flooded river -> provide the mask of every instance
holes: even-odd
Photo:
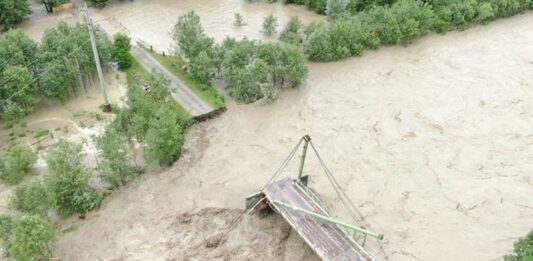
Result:
[[[257,221],[255,216],[249,217],[230,236],[225,244],[216,249],[201,248],[199,243],[222,218],[235,216],[234,210],[243,207],[245,197],[261,188],[302,135],[310,134],[325,160],[348,194],[375,230],[385,235],[383,245],[389,260],[498,260],[511,250],[513,241],[529,232],[533,225],[533,78],[533,12],[447,35],[429,35],[406,47],[397,46],[383,48],[360,57],[332,63],[310,64],[310,75],[302,88],[282,91],[276,103],[266,106],[240,105],[228,100],[228,111],[218,118],[194,126],[188,133],[182,158],[171,168],[161,173],[149,173],[107,199],[101,209],[89,215],[86,220],[65,222],[65,227],[73,223],[76,229],[59,237],[55,253],[65,260],[180,260],[223,259],[228,256],[240,260],[307,260],[316,258],[295,234],[283,227],[283,222],[272,217]],[[173,43],[169,35],[178,15],[192,9],[198,11],[206,32],[219,40],[228,35],[260,38],[260,25],[264,16],[274,11],[282,24],[295,14],[307,21],[323,19],[300,7],[261,3],[248,4],[244,1],[151,1],[118,2],[92,14],[106,30],[122,30],[167,51]],[[306,167],[312,187],[340,219],[349,220],[315,159],[311,156]],[[236,28],[232,25],[234,12],[242,13],[247,26]],[[287,170],[294,176],[297,162],[292,162]],[[371,250],[377,246],[370,241]]]

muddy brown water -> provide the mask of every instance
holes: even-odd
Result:
[[[107,198],[100,210],[93,212],[83,221],[63,221],[62,228],[72,227],[71,231],[60,236],[54,253],[65,260],[181,260],[184,256],[193,260],[235,258],[246,260],[261,258],[281,260],[307,260],[316,258],[294,233],[290,231],[288,240],[279,240],[285,233],[272,217],[257,222],[252,215],[232,233],[225,244],[213,249],[199,247],[198,238],[220,233],[220,228],[202,219],[194,220],[191,226],[177,225],[176,220],[191,213],[200,213],[222,227],[234,214],[234,209],[242,208],[244,196],[257,192],[303,134],[310,134],[332,171],[373,228],[386,235],[383,245],[390,260],[498,260],[511,250],[513,242],[531,229],[533,216],[533,60],[533,13],[529,13],[460,32],[427,36],[406,47],[398,46],[382,48],[359,57],[332,63],[309,63],[310,73],[305,85],[297,89],[282,91],[274,104],[265,106],[239,105],[228,99],[228,111],[218,118],[196,125],[188,132],[182,158],[166,171],[149,173]],[[321,19],[300,7],[261,3],[246,4],[242,1],[146,1],[113,3],[94,15],[106,30],[129,31],[132,36],[142,38],[159,48],[168,50],[172,44],[169,34],[179,14],[194,8],[200,15],[206,31],[220,40],[226,35],[260,37],[259,28],[263,17],[274,10],[283,22],[296,13],[308,20]],[[310,176],[310,185],[340,219],[349,220],[348,214],[334,195],[315,158],[310,157],[305,170]],[[233,12],[242,12],[248,26],[237,28],[232,26]],[[296,175],[297,163],[293,161],[288,167],[286,175]],[[213,214],[205,208],[221,208],[228,212]],[[190,245],[179,240],[178,235],[191,239]],[[376,251],[376,244],[370,241],[369,248]]]

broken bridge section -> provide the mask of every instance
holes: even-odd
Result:
[[[323,260],[340,261],[340,260],[371,261],[377,260],[373,256],[358,243],[344,230],[338,225],[306,214],[294,209],[282,207],[275,202],[281,202],[325,216],[330,216],[318,199],[310,190],[299,183],[289,178],[285,178],[269,185],[263,192],[270,206],[284,218],[291,226],[305,241]]]

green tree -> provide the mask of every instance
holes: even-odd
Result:
[[[0,13],[0,31],[6,30],[12,27],[12,25],[21,21],[29,14],[31,13],[31,10],[27,0],[15,0],[11,1],[0,1],[0,10],[3,10]]]
[[[281,61],[282,65],[282,76],[283,81],[282,85],[293,88],[301,84],[307,75],[308,74],[308,70],[305,64],[305,56],[299,48],[291,46],[287,46],[282,49]]]
[[[305,53],[308,55],[309,59],[317,61],[329,61],[333,59],[333,55],[332,48],[333,50],[329,37],[329,32],[325,26],[320,26],[313,31],[305,43],[304,46]]]
[[[343,17],[348,16],[347,9],[347,5],[348,7],[349,0],[328,0],[326,9],[325,13],[327,14],[328,18],[334,20]]]
[[[175,111],[168,108],[162,107],[156,112],[155,118],[151,122],[151,127],[146,134],[146,143],[148,147],[145,153],[145,155],[148,161],[155,162],[162,166],[170,166],[176,159],[179,154],[183,141],[182,127],[180,126],[178,117]]]
[[[0,85],[0,96],[4,101],[9,100],[13,106],[19,107],[22,112],[22,116],[26,115],[32,112],[39,99],[36,98],[37,86],[33,78],[32,74],[27,68],[20,65],[16,65],[14,66],[7,66],[2,73],[0,80],[3,80],[3,85]]]
[[[505,256],[505,261],[529,261],[533,260],[533,231],[530,232],[530,233],[523,238],[514,243],[514,246],[513,253],[510,255]]]
[[[4,167],[0,169],[2,171],[0,174],[0,178],[4,181],[9,184],[15,184],[20,182],[35,163],[37,159],[37,155],[28,147],[19,144],[15,144],[9,147],[7,151],[2,160]]]
[[[194,11],[190,11],[184,15],[179,17],[173,31],[173,37],[177,45],[176,53],[186,60],[190,59],[197,56],[202,50],[207,52],[211,49],[214,44],[214,40],[210,38],[205,35],[201,26],[200,18]]]
[[[118,63],[120,69],[123,70],[128,69],[133,63],[133,57],[130,53],[131,45],[129,37],[126,34],[119,33],[114,36],[113,41],[113,57],[114,61]]]
[[[0,240],[3,248],[7,249],[8,243],[12,233],[11,234],[12,230],[14,221],[12,216],[5,214],[0,214]]]
[[[208,55],[205,51],[201,51],[198,55],[192,58],[190,62],[190,72],[192,76],[204,83],[209,83],[216,69],[213,61]]]
[[[235,13],[234,16],[235,20],[234,25],[238,26],[242,26],[243,24],[243,18],[241,14],[239,13]]]
[[[81,152],[82,146],[61,140],[56,147],[50,150],[46,157],[46,162],[48,166],[48,172],[45,177],[46,185],[47,189],[50,194],[52,202],[57,208],[60,214],[67,215],[74,213],[83,213],[91,210],[99,206],[101,198],[89,185],[87,174],[81,163],[82,157]]]
[[[9,243],[8,253],[16,260],[27,261],[47,260],[51,255],[50,245],[53,243],[55,234],[54,228],[50,223],[38,216],[23,216],[15,221],[12,230],[12,237]]]
[[[280,34],[280,40],[283,42],[291,44],[300,44],[302,43],[304,39],[303,40],[304,35],[303,34],[303,25],[299,18],[297,16],[293,17],[292,17]]]
[[[41,216],[45,218],[50,207],[50,203],[48,195],[45,187],[40,181],[35,181],[28,184],[23,185],[17,188],[14,195],[11,199],[11,205],[17,210],[25,212],[29,214]]]
[[[89,35],[85,24],[77,24],[73,26],[69,25],[64,22],[60,22],[56,28],[48,29],[45,33],[41,41],[41,54],[39,58],[39,73],[40,77],[39,81],[41,90],[47,97],[61,101],[63,101],[68,98],[70,93],[76,93],[80,86],[80,79],[85,76],[90,76],[96,69],[89,40]],[[105,33],[96,27],[95,36],[100,60],[102,65],[108,64],[112,59],[112,46]]]
[[[104,159],[104,165],[110,172],[106,177],[107,181],[114,187],[123,186],[128,177],[135,173],[134,169],[130,164],[130,160],[128,157],[128,138],[124,135],[116,130],[113,126],[106,128],[105,133],[101,136],[96,138],[96,144]]]
[[[14,30],[10,30],[4,34],[0,35],[0,61],[2,61],[0,64],[0,72],[4,70],[4,67],[11,65],[21,65],[28,68],[31,72],[33,68],[32,64],[37,57],[38,51],[38,47],[36,43],[26,35],[19,29]]]
[[[263,33],[267,36],[269,36],[275,33],[278,23],[277,18],[272,14],[266,17],[265,17],[262,28],[263,29]]]

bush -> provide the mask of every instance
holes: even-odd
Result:
[[[222,48],[225,52],[223,64],[223,77],[227,84],[226,88],[230,96],[234,97],[238,101],[247,103],[262,100],[272,100],[275,96],[275,87],[294,87],[302,82],[307,74],[307,68],[305,65],[305,58],[300,48],[294,46],[288,45],[268,43],[261,43],[245,39],[241,41],[236,41],[233,39],[227,39],[222,43]]]
[[[67,1],[65,0],[46,0],[46,1],[50,6],[55,7],[63,4]]]
[[[37,159],[37,155],[28,147],[19,144],[15,144],[10,146],[2,159],[0,159],[0,179],[9,184],[15,184],[19,183],[33,166]]]
[[[174,111],[169,108],[161,107],[156,113],[150,124],[151,128],[147,132],[145,141],[148,147],[145,152],[145,155],[148,160],[152,162],[156,162],[161,166],[170,166],[176,159],[180,151],[183,141],[183,132],[179,122],[179,118],[175,111]]]
[[[280,34],[280,35],[279,39],[283,42],[291,44],[299,44],[303,43],[303,25],[299,18],[296,16],[290,19],[286,26]]]
[[[533,260],[533,229],[530,233],[523,238],[514,243],[514,245],[513,254],[504,257],[505,261],[529,261]]]
[[[124,70],[130,68],[133,63],[133,58],[130,53],[131,45],[129,37],[126,34],[119,33],[114,36],[113,41],[113,57],[114,61],[118,63],[119,69]]]
[[[13,223],[11,239],[9,242],[8,254],[16,260],[26,261],[39,260],[47,260],[51,255],[50,245],[53,243],[55,234],[54,227],[45,220],[37,216],[23,216]]]
[[[8,246],[8,242],[11,236],[12,232],[13,223],[13,219],[10,215],[4,214],[0,214],[0,239],[2,243],[2,247],[6,248]]]
[[[274,34],[278,25],[277,18],[273,15],[272,14],[266,17],[265,17],[262,28],[263,29],[263,33],[267,36]]]
[[[48,167],[48,172],[45,177],[46,185],[51,197],[53,203],[57,208],[59,213],[65,215],[76,213],[83,213],[91,210],[99,206],[101,198],[88,184],[88,177],[85,170],[81,164],[81,146],[61,140],[56,148],[49,150],[46,160]]]
[[[42,183],[37,181],[27,184],[23,185],[16,189],[15,193],[11,200],[11,204],[15,209],[34,215],[46,216],[50,205],[49,197],[47,193],[46,189]]]
[[[31,13],[31,10],[27,0],[16,0],[12,1],[0,1],[0,10],[3,10],[0,14],[0,31],[6,30],[12,27],[12,25],[21,21],[29,14]]]
[[[108,126],[104,134],[96,139],[96,144],[104,159],[104,166],[109,172],[106,176],[106,180],[110,183],[112,187],[118,187],[124,185],[128,178],[137,173],[134,167],[129,164],[130,160],[128,156],[128,138],[122,133],[116,130],[114,126]]]

